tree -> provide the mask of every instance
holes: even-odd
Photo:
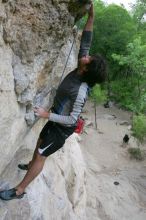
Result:
[[[112,4],[112,5],[100,7],[95,7],[95,12],[96,10],[95,17],[94,28],[92,45],[91,49],[91,53],[93,54],[100,53],[104,55],[108,61],[109,66],[110,78],[110,79],[114,79],[115,78],[120,74],[121,74],[121,67],[115,63],[111,57],[112,54],[115,53],[124,54],[126,50],[126,45],[133,40],[134,36],[136,32],[136,27],[134,22],[132,18],[128,12],[123,7]]]
[[[125,51],[125,50],[127,43],[131,41],[136,30],[135,29],[134,23],[131,17],[127,11],[123,8],[119,6],[112,4],[99,10],[96,8],[95,20],[94,24],[93,43],[92,52],[96,52],[99,51],[101,52],[109,58],[110,58],[112,53],[115,52],[121,52]]]
[[[134,19],[138,22],[138,24],[141,22],[143,17],[146,13],[146,0],[137,0],[137,1],[134,7],[133,8],[133,15]]]
[[[114,60],[118,61],[119,65],[124,66],[125,66],[130,69],[128,77],[123,80],[123,83],[127,81],[126,86],[123,93],[121,94],[125,93],[126,97],[121,97],[126,100],[129,99],[126,102],[127,107],[134,111],[138,112],[142,112],[146,110],[146,60],[146,47],[145,43],[144,46],[141,41],[141,38],[136,38],[133,42],[128,44],[127,47],[127,54],[125,55],[121,55],[113,54],[112,56]],[[118,95],[120,96],[120,92]]]
[[[144,19],[144,15],[146,15],[146,0],[137,0],[137,1],[134,7],[133,8],[133,16],[137,29],[137,36],[140,36],[142,40],[142,42],[146,44],[146,20]]]

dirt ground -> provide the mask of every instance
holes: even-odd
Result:
[[[97,115],[97,131],[95,128],[95,111],[93,103],[88,101],[83,114],[82,115],[85,119],[85,124],[84,131],[81,136],[81,148],[87,167],[87,176],[86,180],[87,194],[87,213],[88,219],[113,220],[146,220],[146,159],[142,161],[138,161],[131,159],[127,149],[130,147],[137,147],[138,145],[137,141],[131,136],[130,123],[131,125],[131,114],[114,106],[110,108],[105,108],[101,105],[96,107]],[[123,138],[126,133],[130,136],[129,145],[123,145]],[[140,146],[139,147],[146,150],[146,145]]]

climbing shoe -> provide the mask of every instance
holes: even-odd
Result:
[[[22,170],[28,170],[28,164],[18,164],[18,168]]]
[[[0,199],[5,200],[19,199],[23,198],[24,194],[27,194],[25,192],[20,195],[17,195],[16,193],[17,189],[13,188],[12,189],[1,191],[0,192]]]

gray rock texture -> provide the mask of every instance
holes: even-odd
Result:
[[[33,111],[34,106],[38,105],[48,109],[51,107],[54,95],[57,87],[62,77],[63,70],[74,39],[73,28],[76,20],[83,16],[85,12],[85,7],[75,0],[68,0],[64,1],[60,0],[24,0],[2,0],[0,3],[0,153],[1,157],[0,164],[0,171],[1,177],[0,186],[0,190],[7,189],[16,185],[23,178],[24,174],[17,169],[17,164],[22,160],[27,162],[31,157],[39,134],[46,121],[46,120],[36,118]],[[42,173],[28,188],[27,194],[23,200],[15,200],[8,203],[0,200],[0,220],[49,220],[81,220],[85,219],[86,190],[85,189],[85,167],[80,149],[74,136],[66,144],[66,150],[63,149],[57,152],[55,157],[52,155],[46,163]],[[77,54],[79,47],[78,39],[76,38],[68,63],[64,76],[76,67],[77,63]]]
[[[0,2],[0,104],[0,152],[3,156],[1,160],[0,172],[4,169],[7,164],[13,157],[15,153],[19,148],[25,137],[30,131],[35,123],[39,119],[34,116],[33,107],[37,105],[42,106],[47,109],[51,107],[55,91],[59,83],[67,57],[70,51],[74,37],[73,32],[73,28],[76,20],[84,14],[84,10],[79,10],[83,5],[79,4],[78,1],[69,0],[65,1],[57,0],[40,0],[27,0],[22,2],[21,0],[4,0]],[[76,67],[76,62],[78,47],[78,39],[76,39],[74,46],[72,50],[66,70],[63,76]]]
[[[76,134],[73,134],[66,142],[64,148],[60,150],[53,155],[49,157],[46,161],[44,168],[40,175],[30,184],[26,191],[26,194],[23,199],[19,200],[14,200],[10,202],[5,202],[0,200],[0,220],[14,220],[18,219],[27,220],[49,220],[57,220],[61,219],[68,220],[79,220],[86,219],[85,212],[84,212],[86,204],[85,176],[86,168],[79,145],[76,140]],[[6,189],[10,187],[14,187],[20,181],[21,181],[25,173],[25,171],[20,170],[17,168],[18,162],[26,162],[32,157],[33,149],[32,145],[30,146],[31,141],[33,135],[37,135],[35,131],[28,134],[26,142],[23,142],[22,146],[17,152],[1,176],[3,180],[0,184],[0,189]],[[40,122],[37,122],[34,129],[41,125]]]

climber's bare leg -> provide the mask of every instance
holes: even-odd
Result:
[[[42,170],[46,159],[48,157],[43,156],[38,153],[35,153],[33,160],[31,161],[31,165],[29,169],[21,182],[15,187],[17,190],[16,194],[18,195],[22,194],[25,190],[25,189],[29,184],[30,183],[35,179]]]
[[[42,143],[42,139],[39,138],[37,142],[35,150],[33,154],[32,160],[30,162],[29,160],[28,166],[28,170],[30,168],[33,160],[35,159],[38,152],[38,149]]]

